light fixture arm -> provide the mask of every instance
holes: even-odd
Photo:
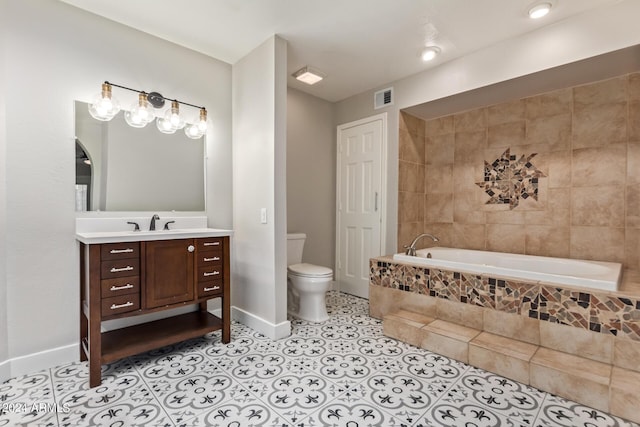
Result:
[[[177,102],[180,104],[200,109],[207,109],[203,106],[200,106],[189,103],[175,99],[166,98],[158,92],[152,92],[148,93],[144,91],[127,87],[120,85],[107,81],[103,83],[105,84],[138,93],[146,93],[149,103],[155,108],[160,108],[164,106],[165,100],[168,101]]]

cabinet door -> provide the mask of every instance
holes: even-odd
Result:
[[[146,307],[151,308],[194,300],[194,239],[155,241],[146,242],[146,254],[145,258],[146,274],[145,288],[146,298]]]

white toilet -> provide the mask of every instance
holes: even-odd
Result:
[[[329,268],[306,263],[302,263],[302,256],[306,235],[302,233],[288,233],[287,238],[288,288],[288,313],[300,319],[312,322],[322,322],[328,319],[325,300],[325,293],[330,289],[333,276],[333,271]]]

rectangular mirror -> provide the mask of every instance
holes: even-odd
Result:
[[[134,128],[125,123],[123,110],[110,121],[104,122],[90,117],[87,103],[75,101],[76,158],[76,211],[205,211],[205,137],[195,140],[187,138],[182,129],[173,134],[162,134],[153,122],[142,128]]]

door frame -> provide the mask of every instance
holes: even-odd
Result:
[[[388,131],[387,111],[385,112],[343,124],[337,126],[336,153],[336,219],[335,242],[335,250],[336,256],[334,270],[338,279],[338,275],[340,259],[340,217],[339,204],[341,177],[340,149],[341,133],[346,129],[380,120],[382,122],[381,137],[381,158],[380,173],[381,175],[380,188],[380,251],[382,256],[386,246],[387,214],[387,183]],[[337,290],[341,291],[341,284],[339,280],[336,280]]]

